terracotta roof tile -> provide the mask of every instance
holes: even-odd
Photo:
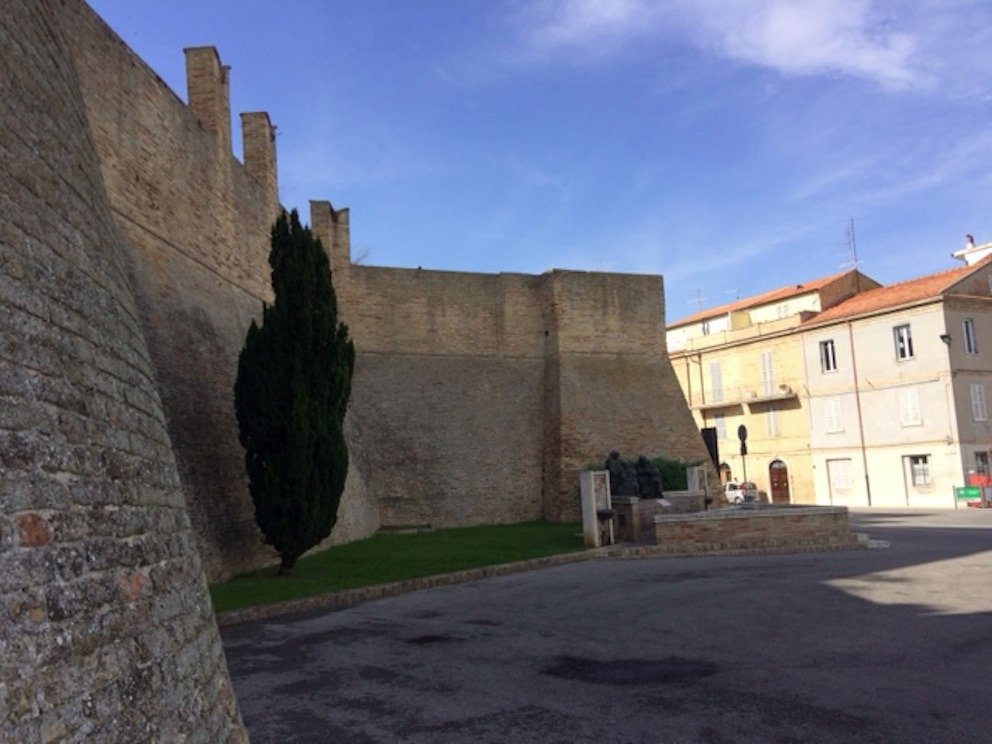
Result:
[[[674,328],[721,316],[734,311],[746,309],[782,300],[815,291],[851,272],[846,271],[798,284],[785,286],[762,294],[749,297],[719,306],[703,310],[683,318],[668,325],[668,328]]]
[[[963,266],[927,275],[860,293],[814,316],[806,321],[806,326],[890,308],[917,301],[939,296],[956,283],[973,271],[992,260],[992,256],[971,266]]]

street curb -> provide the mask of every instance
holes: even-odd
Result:
[[[734,548],[688,551],[669,551],[653,546],[615,546],[595,548],[505,564],[483,567],[390,583],[370,586],[217,613],[215,617],[218,626],[222,627],[319,609],[337,610],[376,600],[424,589],[454,585],[484,579],[591,560],[609,559],[665,558],[801,553],[866,549],[870,547],[867,540],[858,539],[857,542],[829,545],[816,544],[746,548]]]
[[[215,618],[219,627],[303,612],[315,609],[341,609],[363,603],[423,589],[447,586],[478,580],[595,559],[600,548],[560,554],[511,563],[489,566],[377,585],[346,590],[303,598],[249,607],[218,613]]]

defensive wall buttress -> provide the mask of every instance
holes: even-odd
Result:
[[[269,298],[268,229],[279,209],[273,128],[265,113],[241,114],[245,164],[232,156],[227,71],[210,46],[186,49],[189,105],[184,104],[87,6],[77,0],[14,1],[1,21],[4,110],[0,302],[0,495],[0,555],[4,628],[1,691],[9,709],[4,732],[97,732],[108,714],[131,727],[183,733],[179,716],[218,733],[214,740],[241,735],[200,570],[216,580],[273,560],[254,523],[232,408],[232,384],[246,328]],[[348,212],[313,201],[310,220],[331,254],[340,309],[359,353],[347,428],[352,466],[332,542],[357,539],[385,525],[455,525],[578,517],[577,470],[612,449],[702,460],[706,456],[665,354],[661,277],[555,271],[540,276],[471,274],[370,267],[350,263]],[[167,690],[165,698],[122,710],[123,700],[141,700]]]
[[[49,0],[7,0],[0,15],[0,295],[0,740],[7,742],[76,741],[245,741],[187,511],[136,300],[127,271],[127,252],[108,205],[71,58],[59,22],[61,6]]]
[[[365,537],[383,526],[419,525],[450,526],[529,519],[577,519],[577,470],[617,446],[626,454],[651,453],[702,461],[706,456],[665,354],[661,277],[557,271],[538,276],[473,274],[369,267],[350,263],[348,211],[313,201],[310,222],[331,252],[341,315],[350,326],[359,356],[346,428],[352,465],[332,543]],[[254,522],[233,415],[232,386],[247,325],[269,298],[269,227],[279,209],[274,130],[265,112],[241,114],[244,165],[231,152],[229,72],[211,46],[186,49],[188,106],[81,1],[59,1],[60,25],[75,65],[79,89],[109,208],[125,247],[124,260],[207,577],[217,580],[274,560]]]
[[[273,128],[265,112],[241,114],[244,164],[232,156],[227,70],[212,47],[187,48],[187,106],[80,0],[8,0],[0,17],[0,317],[0,629],[0,740],[111,739],[137,731],[137,739],[227,741],[243,737],[204,583],[274,561],[254,522],[231,400],[237,360],[248,325],[269,298],[269,228],[279,208]],[[350,262],[348,211],[312,201],[310,222],[330,252],[341,315],[351,328],[358,354],[346,430],[352,463],[331,543],[358,539],[384,526],[451,526],[536,519],[578,519],[577,471],[611,449],[704,461],[707,456],[666,356],[661,278],[555,270],[542,276],[473,274],[370,267]]]
[[[462,525],[530,519],[579,520],[578,471],[616,447],[630,457],[640,453],[707,462],[708,458],[668,360],[665,346],[663,289],[660,276],[553,271],[540,275],[462,273],[374,267],[350,263],[349,210],[335,211],[327,201],[312,201],[311,225],[330,252],[340,312],[349,326],[358,351],[350,413],[362,423],[361,456],[370,464],[363,482],[377,499],[383,525]]]

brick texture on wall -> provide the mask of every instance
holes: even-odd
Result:
[[[451,526],[536,519],[578,520],[578,471],[618,447],[627,457],[645,453],[708,463],[708,458],[667,357],[664,341],[663,291],[660,277],[553,270],[541,276],[427,271],[350,264],[348,226],[327,202],[311,202],[311,223],[332,256],[339,307],[355,341],[358,358],[353,386],[352,415],[363,423],[363,444],[369,463],[363,481],[378,500],[383,526]]]
[[[382,525],[428,524],[446,526],[539,519],[575,519],[578,515],[577,472],[589,462],[600,461],[610,449],[703,461],[705,454],[665,356],[661,277],[556,271],[539,276],[408,270],[351,265],[348,210],[333,210],[328,202],[311,202],[311,222],[330,253],[341,315],[350,327],[359,353],[347,426],[351,465],[335,529],[325,545],[365,537]],[[58,0],[59,19],[77,70],[83,104],[112,218],[125,244],[125,266],[171,439],[196,539],[208,578],[218,580],[274,561],[254,521],[233,410],[232,387],[246,328],[269,298],[269,227],[278,209],[272,124],[263,112],[241,114],[245,166],[230,154],[230,73],[212,46],[186,48],[188,107],[82,1]]]
[[[211,46],[186,49],[190,103],[189,108],[82,2],[66,0],[60,14],[79,74],[83,99],[111,211],[127,247],[127,265],[149,349],[200,550],[209,578],[216,580],[269,563],[276,555],[263,542],[253,516],[233,409],[233,389],[237,360],[249,323],[271,297],[268,262],[269,230],[279,208],[276,192],[274,148],[267,114],[252,113],[242,117],[248,167],[243,167],[230,153],[229,73]]]
[[[58,21],[64,7],[47,0],[8,0],[0,17],[0,144],[3,174],[0,184],[0,678],[0,740],[14,742],[55,741],[246,741],[229,681],[148,352],[125,265],[125,250],[103,193],[101,173],[88,134],[79,87]]]

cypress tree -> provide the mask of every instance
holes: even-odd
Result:
[[[300,223],[296,209],[288,216],[284,210],[272,227],[270,262],[274,302],[263,306],[261,326],[252,321],[240,356],[234,389],[236,413],[256,519],[267,543],[272,544],[281,556],[280,575],[290,570],[299,556],[328,536],[335,523],[348,466],[348,457],[343,430],[355,353],[345,325],[339,323],[329,261],[319,239]]]

